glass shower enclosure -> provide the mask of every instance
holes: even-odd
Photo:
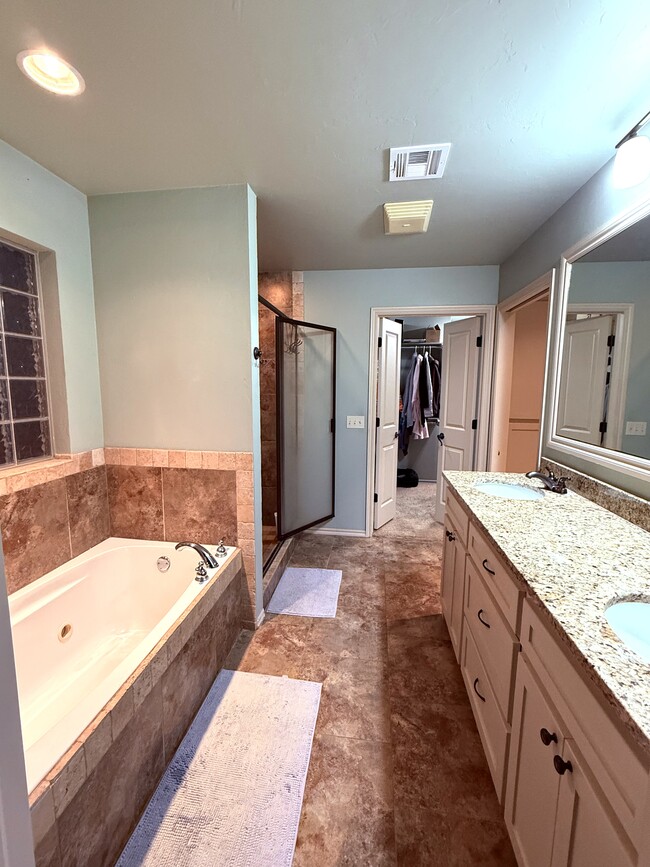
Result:
[[[335,503],[335,412],[336,390],[336,328],[290,319],[279,314],[275,321],[277,442],[277,479],[278,501],[277,528],[278,539],[282,540],[334,517]]]

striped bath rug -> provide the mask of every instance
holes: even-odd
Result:
[[[311,617],[335,617],[342,574],[340,570],[289,567],[284,572],[267,608],[267,612],[272,613]]]
[[[218,676],[161,781],[115,867],[289,867],[292,862],[322,685],[280,677],[222,670]]]

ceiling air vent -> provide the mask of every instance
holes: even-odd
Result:
[[[426,200],[422,201],[389,203],[384,204],[384,224],[385,234],[404,234],[423,233],[427,231],[433,205],[433,200]]]
[[[450,143],[426,145],[390,149],[390,160],[389,181],[395,181],[440,178],[443,174],[451,147]]]

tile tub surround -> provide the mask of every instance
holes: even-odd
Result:
[[[585,675],[595,694],[623,724],[646,758],[650,758],[650,668],[617,638],[606,622],[603,611],[619,599],[650,599],[650,533],[572,491],[566,495],[547,493],[542,500],[526,501],[496,498],[478,491],[475,486],[484,481],[508,482],[539,489],[542,484],[518,474],[457,472],[445,472],[445,478],[472,518],[490,537],[516,580],[523,585],[530,598]]]
[[[541,466],[541,471],[545,473],[548,466],[556,476],[566,476],[571,480],[567,482],[567,487],[606,509],[639,526],[646,531],[650,531],[650,503],[646,500],[570,468],[542,457]]]
[[[242,622],[253,628],[255,620],[255,560],[253,484],[253,458],[251,452],[219,452],[107,447],[104,451],[107,470],[111,533],[118,536],[166,541],[201,538],[217,541],[223,538],[226,544],[237,546],[242,551],[247,592],[242,602]]]
[[[240,627],[242,553],[234,552],[226,563],[218,579],[209,583],[82,734],[76,743],[30,795],[30,803],[37,867],[75,867],[80,864],[109,865],[115,861],[237,637]]]
[[[107,538],[110,534],[106,470],[102,464],[93,466],[91,452],[81,460],[69,460],[46,468],[38,467],[0,480],[6,484],[20,478],[19,487],[0,497],[0,523],[5,561],[7,590],[10,594]],[[50,477],[51,470],[59,474],[65,470],[65,475]]]

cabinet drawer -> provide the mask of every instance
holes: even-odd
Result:
[[[461,506],[458,500],[449,487],[447,487],[447,495],[445,507],[447,513],[455,526],[458,537],[464,547],[467,548],[468,538],[469,519],[467,514]]]
[[[562,646],[527,599],[523,607],[521,635],[522,650],[555,703],[563,719],[565,734],[574,741],[612,809],[634,845],[639,847],[643,839],[645,818],[644,806],[648,797],[649,780],[647,763],[641,760],[625,736],[622,724],[617,724],[603,706],[604,696],[600,699],[595,694],[597,687],[593,684],[587,684],[577,669],[578,661],[569,657],[569,649]]]
[[[498,606],[472,561],[468,558],[466,565],[465,598],[464,612],[484,666],[504,718],[510,720],[515,665],[519,649],[519,642],[501,613]]]
[[[510,734],[510,729],[501,714],[493,689],[487,676],[470,629],[465,621],[462,636],[461,668],[466,687],[499,801],[503,798],[505,772]]]
[[[485,581],[496,601],[503,615],[516,635],[519,633],[523,592],[507,570],[501,559],[483,533],[471,523],[469,530],[468,552],[472,558],[477,569]]]

